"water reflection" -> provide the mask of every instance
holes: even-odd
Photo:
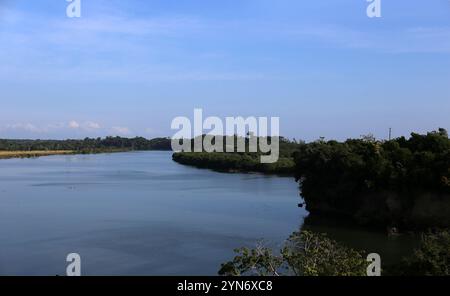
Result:
[[[244,245],[252,246],[262,238],[275,246],[280,246],[289,234],[298,229],[299,217],[306,215],[306,211],[297,209],[298,197],[298,187],[291,178],[268,177],[259,175],[224,174],[182,166],[173,162],[169,152],[135,152],[127,153],[74,156],[55,156],[32,159],[12,159],[0,161],[0,267],[0,275],[49,275],[64,274],[66,265],[65,258],[68,253],[76,252],[82,256],[83,275],[216,275],[221,263],[233,256],[233,248]]]

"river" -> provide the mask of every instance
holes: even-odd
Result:
[[[54,156],[29,159],[0,160],[0,275],[65,275],[67,253],[78,253],[81,257],[82,275],[215,275],[223,262],[230,260],[234,256],[233,249],[242,246],[254,247],[262,239],[267,246],[279,248],[291,233],[298,230],[307,214],[306,210],[296,207],[299,201],[297,185],[292,178],[273,177],[253,174],[225,174],[183,166],[172,161],[170,152],[131,152],[108,154]]]

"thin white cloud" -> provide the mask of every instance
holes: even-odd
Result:
[[[100,124],[95,122],[89,121],[85,123],[83,127],[88,130],[96,130],[101,128]]]
[[[77,129],[80,128],[80,124],[76,121],[70,121],[68,125],[69,127],[69,128],[73,129]]]
[[[35,133],[41,133],[47,131],[47,129],[45,128],[37,127],[36,125],[29,123],[15,123],[13,124],[7,124],[4,129],[7,130],[23,131]]]
[[[78,121],[73,120],[68,123],[68,127],[71,129],[79,129],[87,131],[91,131],[101,129],[101,125],[98,123],[92,121],[88,121],[83,123],[79,123]]]
[[[289,24],[280,25],[275,23],[271,25],[263,25],[258,29],[262,35],[263,32],[270,35],[278,34],[277,38],[296,41],[314,42],[330,48],[337,48],[367,50],[386,53],[450,53],[450,27],[394,27],[386,29],[382,31],[369,31],[351,27],[347,27],[335,24],[326,24],[322,23],[313,25],[299,25]]]
[[[193,17],[187,16],[180,16],[160,18],[130,18],[125,16],[115,15],[98,15],[90,19],[86,18],[84,20],[76,22],[70,21],[57,21],[53,23],[58,26],[63,30],[74,32],[82,32],[92,34],[103,34],[107,33],[131,35],[170,35],[177,34],[191,30],[200,29],[204,28],[202,22]]]
[[[112,127],[111,130],[114,134],[115,133],[121,135],[127,135],[131,134],[131,132],[129,128],[125,127],[119,127],[115,126],[117,127]]]
[[[191,65],[160,58],[173,54],[179,58],[190,51],[184,47],[190,45],[190,37],[217,40],[221,42],[229,41],[252,40],[256,42],[284,42],[306,44],[310,47],[340,48],[388,53],[450,53],[450,27],[392,28],[381,29],[372,33],[356,27],[347,27],[334,24],[318,24],[270,22],[255,21],[213,20],[190,15],[142,18],[129,16],[122,13],[103,15],[92,15],[76,20],[65,18],[44,18],[38,15],[27,15],[23,12],[8,10],[1,16],[6,20],[5,25],[0,28],[0,79],[7,81],[28,80],[37,82],[46,81],[56,82],[71,81],[76,77],[77,81],[128,81],[145,83],[159,81],[250,81],[283,80],[290,79],[283,75],[272,73],[270,69],[258,71],[249,67],[243,69],[240,64],[235,70],[219,70],[220,67],[211,67],[209,62],[199,63],[194,69]],[[220,59],[233,58],[233,54],[222,48],[219,56],[202,52],[195,52],[201,60],[207,57]],[[74,56],[83,56],[74,64]],[[103,53],[116,59],[102,58]],[[170,39],[169,45],[163,42]],[[190,55],[192,59],[197,57]]]
[[[42,133],[48,133],[64,129],[65,125],[60,123],[54,124],[41,125],[37,125],[32,123],[26,123],[21,122],[17,123],[10,123],[0,126],[0,131],[11,131],[18,132],[37,133],[41,134]]]
[[[9,123],[0,125],[0,132],[6,133],[11,132],[27,135],[36,134],[49,136],[56,135],[63,133],[68,133],[68,134],[81,136],[90,135],[105,136],[112,133],[115,135],[126,136],[133,134],[130,129],[122,126],[104,127],[98,123],[90,121],[80,123],[79,121],[73,120],[67,123],[55,123],[42,125],[38,125],[33,123]]]

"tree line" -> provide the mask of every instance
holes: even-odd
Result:
[[[230,153],[222,152],[182,152],[174,153],[173,160],[181,164],[193,166],[199,168],[203,168],[210,169],[222,172],[257,172],[266,174],[287,175],[293,176],[295,164],[293,158],[293,153],[298,150],[302,142],[292,141],[286,138],[280,137],[279,144],[279,158],[277,162],[273,163],[261,163],[260,158],[261,152],[249,152],[250,141],[248,137],[242,138],[245,143],[245,152],[234,152]],[[238,137],[234,135],[235,151],[237,150],[236,145]],[[225,152],[226,137],[223,138],[224,148]],[[191,144],[193,148],[194,139],[191,139]],[[269,137],[268,142],[272,141]]]
[[[284,139],[280,141],[280,158],[277,163],[266,166],[259,163],[258,153],[243,152],[239,153],[175,153],[172,158],[179,163],[222,171],[277,173],[282,172],[292,174],[298,183],[301,195],[311,216],[335,216],[349,218],[355,222],[367,226],[400,231],[413,230],[422,237],[412,256],[405,257],[395,264],[383,267],[383,275],[450,275],[450,236],[448,228],[450,224],[450,140],[444,128],[424,134],[412,133],[409,138],[401,137],[387,141],[376,140],[373,136],[365,136],[358,139],[349,139],[343,142],[319,140],[311,143],[291,141]],[[271,249],[260,245],[253,249],[244,248],[236,249],[237,255],[233,260],[223,264],[218,274],[225,275],[365,275],[367,266],[366,253],[362,250],[354,250],[328,238],[325,234],[310,232],[303,230],[292,235],[277,255]]]
[[[412,132],[410,139],[403,137],[388,141],[378,141],[372,138],[350,139],[344,142],[330,141],[319,141],[300,145],[299,150],[293,154],[295,165],[295,176],[300,185],[301,195],[305,200],[307,210],[313,214],[324,213],[346,216],[361,224],[379,227],[397,227],[405,229],[416,229],[432,227],[450,227],[450,141],[446,130],[440,129],[423,135]]]
[[[118,137],[108,137],[104,138],[94,138],[59,140],[36,140],[4,139],[0,139],[0,151],[73,151],[82,153],[107,151],[112,150],[122,150],[126,151],[131,150],[171,150],[171,142],[170,138],[160,138],[148,139],[141,137],[130,138]]]

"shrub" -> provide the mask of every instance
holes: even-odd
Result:
[[[274,255],[271,249],[259,246],[255,249],[242,248],[234,251],[239,254],[232,261],[222,264],[219,274],[231,276],[250,275],[266,276],[289,275],[316,276],[361,276],[366,275],[367,264],[361,252],[359,252],[341,245],[335,241],[330,239],[324,234],[318,234],[308,231],[303,231],[292,234],[285,246],[281,251],[279,255]]]

